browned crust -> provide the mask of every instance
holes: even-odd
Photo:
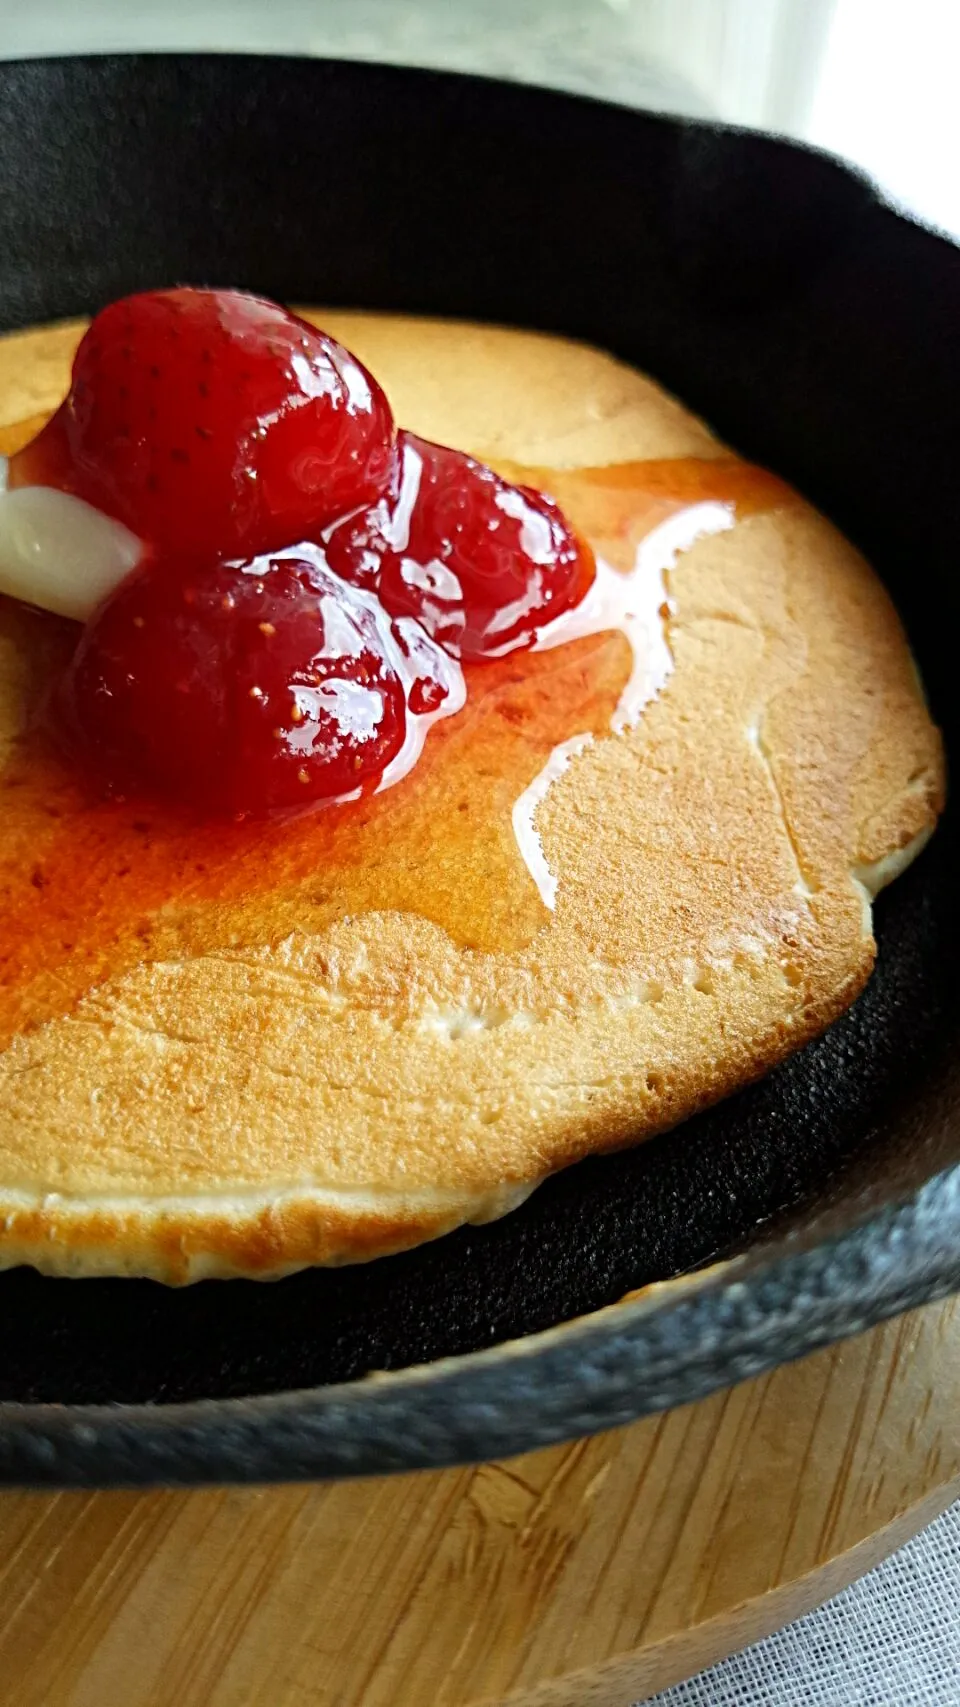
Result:
[[[874,960],[868,901],[895,851],[909,858],[932,828],[943,799],[943,762],[895,612],[860,557],[814,512],[796,503],[694,546],[672,575],[674,676],[635,732],[589,748],[552,789],[537,818],[544,846],[561,879],[557,913],[527,951],[505,956],[458,949],[438,927],[397,912],[341,920],[321,936],[272,939],[252,907],[248,950],[144,966],[89,995],[75,1012],[16,1039],[0,1060],[0,1265],[26,1261],[54,1273],[146,1273],[174,1284],[212,1273],[272,1276],[306,1264],[365,1260],[504,1211],[556,1167],[662,1130],[762,1073],[828,1025],[862,989]],[[490,457],[559,466],[718,451],[702,426],[643,377],[582,346],[482,328],[333,315],[324,320],[377,370],[409,425]],[[0,422],[49,408],[62,388],[75,328],[0,341]],[[15,713],[19,659],[0,656],[0,745]]]
[[[539,1181],[530,1184],[436,1208],[402,1200],[366,1207],[338,1204],[322,1194],[277,1194],[273,1201],[230,1211],[188,1202],[146,1206],[93,1206],[45,1199],[40,1205],[20,1208],[6,1201],[0,1267],[26,1263],[47,1274],[63,1276],[148,1276],[174,1286],[209,1278],[277,1279],[308,1266],[343,1266],[397,1253],[438,1237],[467,1222],[481,1224],[517,1208]],[[662,1125],[649,1127],[643,1136],[651,1136],[764,1075],[788,1054],[821,1033],[859,995],[872,969],[873,955],[865,955],[862,967],[837,994],[833,1010],[806,1014],[785,1032],[779,1025],[757,1043],[752,1057],[726,1062],[724,1074],[686,1101],[680,1085],[664,1100]],[[575,1144],[556,1157],[553,1171],[588,1155],[622,1147],[621,1135]]]

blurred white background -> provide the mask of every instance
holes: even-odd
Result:
[[[785,132],[839,151],[871,171],[890,196],[928,221],[960,235],[960,106],[956,86],[960,54],[960,0],[775,0],[151,0],[0,0],[0,56],[131,49],[202,49],[344,55],[480,71],[577,89],[640,105],[720,118]]]

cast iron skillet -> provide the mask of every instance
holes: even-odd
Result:
[[[882,206],[868,183],[831,159],[779,141],[483,80],[357,65],[228,57],[145,57],[19,63],[0,68],[0,325],[10,327],[93,309],[120,292],[179,280],[240,285],[283,298],[487,318],[590,338],[658,376],[744,452],[789,477],[864,547],[898,598],[948,741],[958,725],[956,561],[960,531],[960,251]],[[247,1480],[379,1471],[509,1453],[685,1402],[960,1284],[960,1085],[956,1068],[956,823],[949,817],[926,854],[878,906],[879,968],[863,999],[828,1035],[753,1089],[642,1150],[569,1170],[508,1219],[363,1268],[306,1274],[272,1285],[210,1282],[176,1294],[148,1283],[50,1281],[23,1270],[0,1277],[0,1480],[57,1483]],[[695,1269],[701,1272],[626,1301],[623,1294]]]

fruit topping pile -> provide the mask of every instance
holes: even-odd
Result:
[[[121,522],[143,542],[140,561],[87,622],[56,700],[63,734],[116,790],[149,788],[183,799],[202,812],[263,815],[349,798],[397,779],[417,758],[428,723],[461,708],[465,691],[461,666],[534,645],[541,629],[583,598],[594,576],[593,560],[550,497],[507,482],[470,456],[397,430],[385,393],[359,361],[333,339],[278,305],[243,293],[184,288],[140,294],[110,305],[93,321],[77,350],[69,395],[39,435],[10,461],[10,485],[57,487]]]

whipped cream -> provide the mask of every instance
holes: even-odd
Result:
[[[59,615],[83,622],[137,564],[143,552],[142,542],[126,527],[80,499],[51,488],[31,485],[10,490],[7,484],[7,460],[0,457],[0,593]]]

